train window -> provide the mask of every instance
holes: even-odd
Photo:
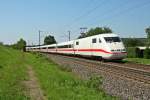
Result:
[[[92,38],[92,43],[96,43],[96,38],[94,38],[93,40]]]
[[[61,47],[63,48],[68,48],[68,45],[64,45],[64,46]]]
[[[79,42],[76,42],[76,45],[79,45]]]
[[[62,46],[58,46],[58,48],[64,48]]]
[[[63,46],[58,46],[58,48],[71,48],[73,46],[69,45],[61,45]]]
[[[99,39],[99,43],[101,43],[101,39]]]
[[[68,48],[72,48],[72,45],[68,45]]]
[[[48,49],[52,49],[56,47],[48,47]]]
[[[62,46],[58,46],[58,48],[65,48],[65,46],[63,44]]]
[[[121,39],[118,37],[104,37],[104,38],[107,43],[116,42],[121,42]]]

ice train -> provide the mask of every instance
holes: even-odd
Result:
[[[49,45],[38,46],[26,47],[26,51],[36,51],[48,53],[55,53],[71,55],[76,55],[89,57],[93,57],[101,59],[112,60],[120,60],[125,58],[127,54],[125,47],[122,41],[117,34],[111,33],[109,34],[101,34],[88,37],[85,38],[77,39],[71,41],[65,42]]]

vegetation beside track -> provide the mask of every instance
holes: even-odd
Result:
[[[29,79],[27,72],[27,66],[33,67],[33,71],[35,71],[36,76],[43,91],[45,96],[50,100],[101,100],[107,100],[118,99],[116,98],[108,95],[103,92],[103,90],[99,89],[99,85],[102,81],[100,77],[96,77],[90,78],[92,79],[88,81],[84,81],[79,79],[70,72],[65,71],[59,68],[57,64],[54,63],[45,57],[38,54],[24,53],[13,49],[0,46],[0,99],[5,100],[25,100],[30,99],[27,94],[28,94],[26,88],[23,84],[22,82]]]
[[[150,59],[138,58],[126,58],[124,61],[136,63],[148,65],[150,65]]]
[[[102,90],[98,89],[99,84],[101,84],[101,78],[95,77],[88,81],[84,81],[79,79],[70,72],[66,71],[60,69],[57,64],[53,63],[53,62],[48,60],[46,57],[37,55],[27,54],[28,58],[30,58],[28,61],[29,64],[33,66],[33,68],[35,71],[40,82],[40,84],[42,88],[44,91],[44,93],[49,100],[87,100],[108,100],[117,99],[113,97],[105,94]]]
[[[2,46],[0,46],[0,100],[26,100],[30,98],[26,96],[24,92],[26,91],[24,86],[23,86],[21,82],[27,79],[29,77],[26,74],[26,66],[24,62],[23,61],[22,52],[18,51],[15,50],[10,48],[6,48]]]

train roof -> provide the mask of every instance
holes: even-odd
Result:
[[[40,46],[40,48],[48,47],[52,47],[57,45],[58,46],[65,45],[74,44],[72,43],[76,40],[79,40],[91,38],[102,37],[112,37],[119,36],[117,34],[113,33],[107,33],[105,34],[100,34],[92,36],[86,37],[85,38],[77,39],[69,41],[58,43],[57,44],[45,45]],[[25,47],[28,48],[39,48],[39,46],[35,46],[33,47]]]
[[[104,34],[100,34],[88,37],[86,38],[97,37],[97,36],[104,37],[110,37],[119,36],[117,34],[113,33],[106,33]]]
[[[51,45],[46,45],[40,46],[41,48],[48,47],[52,47],[57,45],[55,44],[49,44]]]
[[[64,42],[61,43],[58,43],[57,46],[64,45],[74,44],[73,43],[74,40],[70,41]]]
[[[78,40],[87,39],[91,38],[102,37],[114,37],[119,36],[117,34],[113,33],[108,33],[104,34],[100,34],[96,35],[83,38],[79,39],[75,39]]]
[[[108,37],[119,36],[117,34],[113,33],[107,33],[105,34],[100,34],[97,36]]]

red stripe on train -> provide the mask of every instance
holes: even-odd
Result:
[[[101,52],[111,54],[126,54],[128,52],[109,52],[102,49],[57,49],[57,51],[73,51],[78,52],[76,51],[83,52]]]

